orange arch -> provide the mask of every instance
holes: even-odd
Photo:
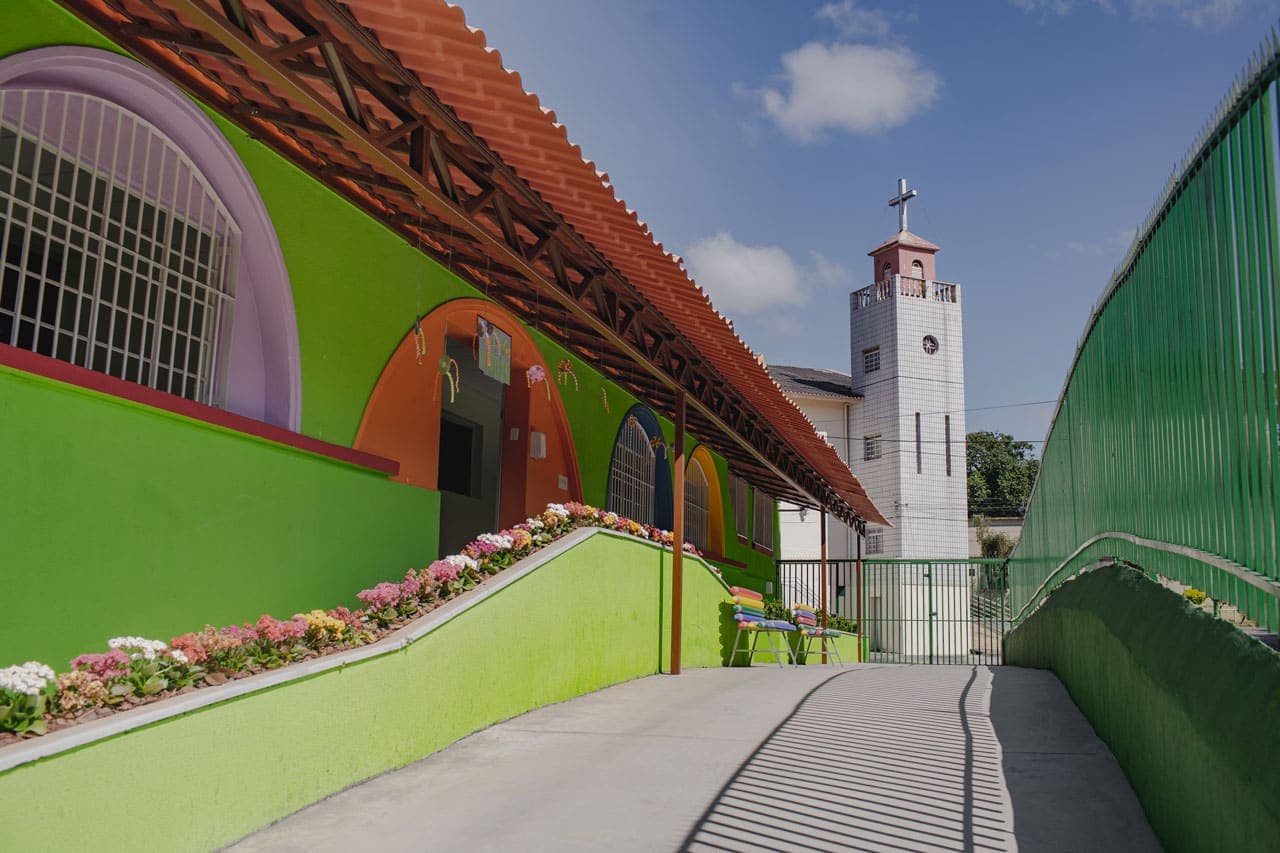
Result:
[[[714,554],[724,556],[725,551],[724,530],[724,518],[721,489],[718,473],[714,460],[705,445],[698,445],[690,455],[686,473],[689,465],[697,463],[706,477],[708,485],[708,545]]]
[[[499,518],[505,528],[551,503],[581,499],[580,473],[568,421],[555,379],[554,365],[547,365],[531,336],[518,319],[494,303],[472,297],[445,302],[419,320],[427,350],[419,360],[412,330],[399,343],[381,374],[367,404],[353,447],[400,462],[399,481],[426,489],[437,489],[442,394],[448,392],[439,386],[438,364],[444,352],[446,336],[468,341],[475,333],[477,317],[482,316],[512,336],[511,381],[506,392],[502,448],[502,481]],[[546,367],[550,399],[542,388],[527,388],[524,371],[536,363]],[[545,458],[529,458],[529,433],[541,432],[547,437]],[[561,476],[567,479],[567,489],[559,488]]]

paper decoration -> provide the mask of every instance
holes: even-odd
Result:
[[[510,384],[512,340],[510,335],[499,329],[483,317],[477,317],[477,329],[474,348],[478,365],[482,373],[506,385]]]

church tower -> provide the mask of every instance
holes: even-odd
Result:
[[[868,527],[865,552],[869,557],[960,558],[968,557],[964,375],[960,285],[937,280],[936,256],[940,248],[908,230],[907,203],[918,194],[900,178],[897,195],[888,202],[899,212],[899,232],[872,250],[873,283],[850,294],[852,390],[863,397],[852,425],[852,470],[895,526],[891,528]]]

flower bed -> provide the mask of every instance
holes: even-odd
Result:
[[[446,557],[421,570],[409,569],[398,582],[384,582],[356,594],[364,607],[353,611],[344,607],[300,613],[285,621],[264,613],[256,622],[219,628],[212,626],[172,638],[169,643],[138,637],[120,637],[109,640],[107,652],[83,654],[70,661],[70,671],[59,674],[38,661],[0,669],[0,746],[203,687],[375,642],[578,527],[598,527],[625,533],[672,547],[672,534],[585,504],[550,504],[542,514],[495,534],[482,534],[459,554]],[[684,545],[686,552],[699,554],[691,544]]]

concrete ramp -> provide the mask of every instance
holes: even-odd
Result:
[[[478,733],[423,761],[345,791],[243,840],[232,849],[243,851],[390,850],[972,850],[1156,850],[1160,849],[1119,767],[1050,672],[1012,668],[860,665],[842,669],[714,669],[641,679],[527,714]]]

